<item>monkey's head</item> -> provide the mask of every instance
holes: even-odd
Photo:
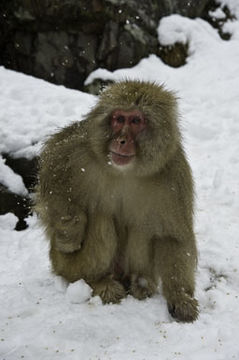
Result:
[[[135,174],[142,175],[153,173],[162,168],[169,160],[180,144],[180,135],[177,122],[177,105],[175,96],[161,86],[148,82],[132,81],[125,81],[116,83],[108,87],[100,96],[98,104],[88,116],[91,125],[90,144],[97,158],[113,165],[114,168],[130,171],[134,171]]]

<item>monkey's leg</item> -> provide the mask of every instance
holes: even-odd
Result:
[[[136,298],[140,300],[150,297],[155,293],[157,288],[157,283],[153,271],[153,265],[152,242],[144,232],[140,232],[137,230],[131,230],[129,234],[128,243],[126,253],[126,261],[127,271],[130,277],[130,288],[129,293]]]
[[[155,240],[156,246],[156,257],[155,262],[162,280],[163,292],[166,298],[170,314],[178,320],[184,322],[192,322],[196,320],[198,316],[198,303],[194,296],[195,281],[194,277],[194,273],[196,265],[196,249],[194,244],[183,244],[172,238],[165,238],[160,240],[158,239]]]
[[[73,282],[82,278],[93,288],[93,294],[101,297],[103,302],[119,302],[119,300],[125,296],[125,291],[122,285],[118,282],[112,279],[110,275],[112,268],[113,261],[117,247],[117,238],[113,221],[102,215],[97,214],[89,219],[87,230],[81,250],[67,254],[60,251],[53,247],[51,248],[50,255],[54,271],[58,274],[63,276],[68,281]]]

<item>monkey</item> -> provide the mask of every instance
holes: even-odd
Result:
[[[69,282],[74,282],[82,278],[93,288],[93,294],[101,297],[103,303],[118,303],[129,294],[140,300],[155,295],[161,278],[163,295],[166,299],[169,312],[177,321],[192,322],[198,318],[198,303],[194,296],[197,259],[197,249],[193,226],[194,190],[192,173],[182,145],[182,136],[179,128],[177,99],[173,92],[166,89],[164,85],[149,82],[124,80],[114,83],[105,89],[100,95],[97,103],[83,120],[74,122],[56,133],[47,140],[40,156],[39,182],[36,193],[36,209],[50,241],[49,255],[54,273],[61,276]]]

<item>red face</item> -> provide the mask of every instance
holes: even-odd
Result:
[[[112,115],[111,120],[111,129],[112,127],[114,137],[110,145],[110,150],[112,161],[117,165],[127,165],[133,160],[136,155],[136,147],[135,143],[137,135],[143,131],[146,127],[146,123],[143,114],[138,110],[127,111],[119,110],[115,110]]]

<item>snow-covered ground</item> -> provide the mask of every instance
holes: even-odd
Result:
[[[101,70],[94,72],[90,78],[101,77],[116,79],[135,78],[165,83],[168,88],[176,91],[178,95],[186,150],[193,170],[196,187],[196,199],[195,224],[199,253],[196,296],[200,305],[200,317],[194,324],[184,324],[175,322],[168,313],[165,301],[161,293],[142,302],[129,297],[119,305],[102,305],[99,297],[92,298],[90,290],[83,281],[70,286],[51,273],[48,257],[48,244],[35,216],[28,219],[29,228],[19,233],[13,230],[17,220],[11,213],[0,217],[0,359],[11,360],[21,359],[108,360],[170,360],[174,359],[193,360],[220,360],[239,359],[239,164],[239,20],[226,25],[232,33],[231,41],[223,41],[209,24],[201,20],[192,20],[174,15],[162,20],[158,33],[161,41],[168,45],[178,39],[189,42],[190,56],[186,65],[177,69],[166,66],[160,59],[153,55],[143,60],[135,68],[119,70],[112,73]],[[39,142],[56,129],[78,119],[94,105],[96,98],[90,95],[56,86],[37,79],[0,68],[0,152],[11,151],[17,156],[24,155],[31,157],[39,151]],[[9,170],[0,158],[0,180],[20,193],[24,193],[26,189],[18,176]],[[235,7],[236,1],[229,0]]]

